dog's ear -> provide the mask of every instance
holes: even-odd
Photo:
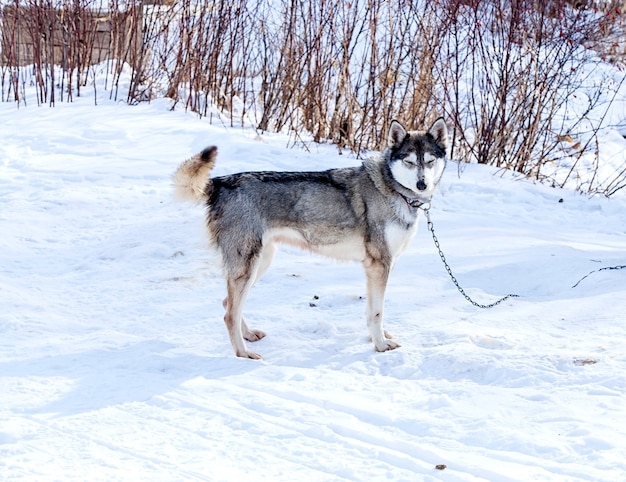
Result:
[[[406,130],[397,120],[393,120],[391,123],[388,134],[388,147],[392,148],[396,148],[400,146],[404,140],[407,134]]]
[[[441,146],[447,153],[448,147],[448,141],[449,143],[447,128],[444,119],[441,117],[434,122],[427,132],[427,133],[433,137],[439,146]]]

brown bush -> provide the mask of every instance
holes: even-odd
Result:
[[[579,127],[576,122],[564,124],[560,111],[585,80],[575,71],[593,54],[582,46],[598,45],[615,33],[621,18],[615,5],[600,15],[587,4],[572,8],[571,2],[527,0],[458,0],[381,2],[377,0],[326,0],[314,3],[301,0],[181,0],[164,4],[103,2],[96,0],[18,0],[2,11],[2,99],[24,101],[24,64],[31,65],[40,103],[62,100],[81,94],[93,64],[107,58],[112,81],[108,88],[116,96],[123,65],[130,65],[132,75],[127,101],[134,102],[165,94],[201,116],[228,118],[231,125],[252,123],[259,131],[290,131],[298,143],[309,136],[314,142],[333,142],[359,154],[382,145],[390,121],[395,118],[412,127],[421,127],[443,114],[453,129],[455,158],[512,169],[539,180],[550,179],[550,167],[564,153],[558,137],[573,134]],[[573,169],[595,137],[589,134],[581,150],[568,154]],[[603,97],[590,95],[588,112],[599,107]]]

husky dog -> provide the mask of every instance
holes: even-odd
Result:
[[[207,208],[207,224],[211,243],[221,254],[227,290],[224,319],[235,354],[239,357],[258,359],[262,356],[247,349],[244,339],[253,342],[265,337],[265,332],[249,328],[242,316],[243,305],[250,289],[269,267],[276,249],[276,243],[284,243],[337,259],[360,261],[364,267],[367,283],[366,323],[376,350],[382,352],[401,346],[383,328],[383,305],[389,273],[398,257],[405,249],[417,231],[419,208],[431,200],[444,171],[449,141],[445,122],[440,118],[426,131],[408,131],[395,119],[390,126],[387,146],[378,158],[365,161],[361,166],[314,172],[248,172],[213,178],[207,177],[216,162],[217,146],[209,147],[181,164],[173,177],[177,197],[205,204]]]

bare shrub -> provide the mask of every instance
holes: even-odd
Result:
[[[621,86],[590,86],[590,73],[582,70],[595,55],[590,46],[614,58],[620,47],[620,6],[606,3],[604,12],[593,2],[521,0],[452,0],[396,2],[373,0],[326,0],[312,3],[299,0],[183,0],[175,1],[118,0],[15,0],[2,9],[1,99],[25,102],[24,85],[31,80],[37,87],[37,102],[51,104],[78,96],[97,74],[93,66],[106,59],[106,87],[115,98],[129,68],[132,76],[122,92],[130,103],[149,100],[156,95],[165,95],[197,114],[232,124],[251,125],[262,131],[290,131],[298,141],[332,142],[359,155],[382,144],[390,121],[395,118],[412,128],[421,127],[443,113],[453,128],[455,157],[517,171],[535,179],[559,185],[571,184],[583,170],[601,166],[597,155],[593,157],[606,112]],[[576,185],[579,190],[609,194],[623,187],[626,171],[617,167],[614,180],[598,175]]]
[[[448,5],[453,19],[452,33],[448,40],[445,58],[454,64],[452,71],[454,81],[446,86],[445,95],[456,130],[458,155],[464,159],[517,171],[532,178],[564,185],[569,176],[559,180],[554,177],[554,166],[566,157],[571,164],[576,164],[590,143],[594,142],[594,135],[587,136],[587,143],[574,152],[564,152],[560,139],[579,131],[587,119],[585,112],[577,119],[568,119],[566,114],[569,105],[577,95],[583,95],[590,73],[584,73],[581,66],[589,64],[594,54],[581,46],[596,37],[600,23],[606,21],[606,17],[552,2],[510,1],[474,1],[470,6],[451,0]],[[587,113],[608,107],[601,95],[588,96]],[[595,134],[602,124],[595,122]]]

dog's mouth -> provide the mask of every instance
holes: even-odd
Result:
[[[429,188],[429,187],[425,182],[421,181],[417,183],[416,188],[412,190],[412,195],[408,197],[420,200],[422,202],[430,202],[432,198],[434,193],[434,189]]]

